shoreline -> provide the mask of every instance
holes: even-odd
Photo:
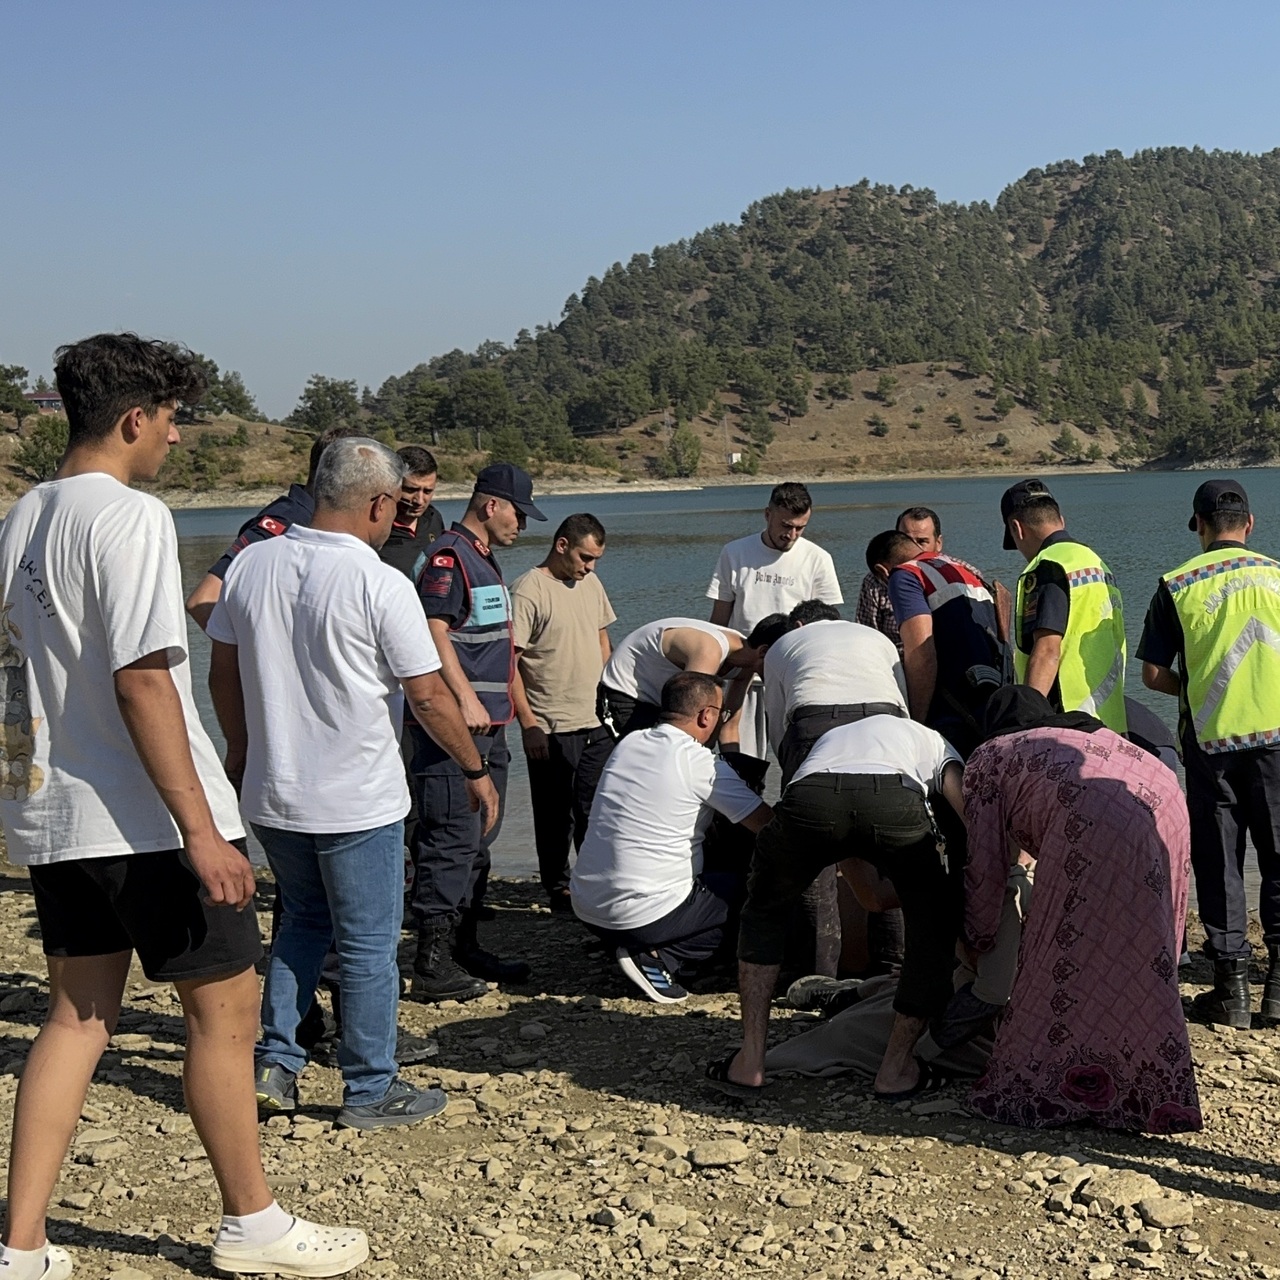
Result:
[[[675,480],[645,480],[631,483],[611,482],[602,477],[579,480],[554,479],[542,487],[534,477],[535,500],[540,497],[590,496],[625,493],[695,492],[707,489],[773,485],[787,481],[810,485],[929,481],[1015,476],[1013,469],[985,469],[961,468],[898,472],[883,472],[734,475],[714,476]],[[276,498],[285,486],[279,488],[213,489],[200,492],[181,490],[160,490],[153,493],[172,510],[191,510],[259,508]],[[1103,463],[1039,470],[1056,474],[1125,474],[1125,470]],[[437,501],[466,500],[472,492],[471,484],[440,484],[435,496]]]

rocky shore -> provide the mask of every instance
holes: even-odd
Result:
[[[463,1005],[401,1005],[401,1028],[429,1041],[409,1079],[446,1087],[452,1100],[444,1117],[410,1128],[366,1134],[332,1129],[341,1084],[335,1068],[314,1066],[304,1075],[300,1116],[272,1119],[262,1130],[268,1173],[287,1209],[368,1229],[373,1253],[361,1274],[380,1277],[527,1277],[537,1280],[632,1276],[880,1277],[1106,1277],[1147,1270],[1173,1277],[1280,1277],[1280,1172],[1275,1158],[1280,1032],[1191,1028],[1207,1129],[1200,1135],[1135,1137],[1085,1129],[1033,1132],[992,1126],[965,1113],[963,1085],[892,1108],[876,1101],[858,1080],[777,1080],[761,1099],[740,1105],[707,1090],[701,1064],[735,1040],[737,998],[725,990],[695,994],[685,1006],[659,1007],[633,998],[620,974],[575,922],[540,909],[533,884],[507,881],[490,886],[499,919],[481,932],[534,962],[534,982]],[[79,1276],[135,1280],[209,1272],[208,1253],[217,1207],[213,1178],[181,1104],[182,1023],[171,989],[152,986],[135,970],[117,1035],[96,1076],[51,1212],[50,1238],[73,1251]],[[6,1130],[25,1051],[43,1016],[46,989],[28,881],[11,867],[0,884],[0,931],[7,959],[0,985],[0,1117]],[[776,1035],[795,1034],[808,1018],[779,1010]],[[1207,965],[1199,961],[1189,977],[1207,982]]]

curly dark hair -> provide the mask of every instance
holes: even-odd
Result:
[[[196,357],[188,349],[129,333],[96,335],[59,348],[55,354],[55,380],[68,420],[69,447],[106,439],[122,416],[137,407],[152,417],[163,404],[197,403],[207,387],[207,378]]]

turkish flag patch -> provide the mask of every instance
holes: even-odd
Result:
[[[453,568],[455,564],[454,556],[450,553],[439,553],[431,557],[431,566],[437,568]]]
[[[258,526],[273,536],[278,536],[283,534],[286,530],[287,526],[282,522],[272,517],[264,516],[258,522]]]

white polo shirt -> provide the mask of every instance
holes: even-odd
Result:
[[[351,535],[292,525],[284,535],[250,546],[232,562],[207,629],[212,640],[237,646],[248,733],[248,754],[240,801],[244,817],[266,827],[308,833],[338,833],[368,830],[401,820],[410,806],[399,742],[404,711],[400,680],[436,671],[442,666],[414,586],[402,572],[381,562],[373,548]]]
[[[570,889],[575,912],[584,922],[612,930],[640,928],[662,918],[687,899],[702,868],[702,842],[715,810],[737,823],[764,803],[726,763],[680,728],[665,724],[629,734],[619,742],[606,765],[593,802],[587,834],[572,871]]]
[[[876,629],[841,620],[814,622],[789,632],[767,650],[764,663],[765,701],[769,740],[776,754],[794,710],[806,706],[853,705],[881,701],[907,708],[905,678],[896,646]]]

